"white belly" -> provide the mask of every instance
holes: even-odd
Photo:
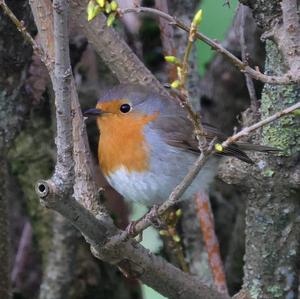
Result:
[[[174,160],[171,159],[169,163],[160,163],[156,161],[155,166],[151,167],[150,171],[144,173],[138,172],[130,172],[125,168],[123,167],[112,173],[107,178],[108,182],[121,194],[129,201],[137,202],[147,206],[152,206],[155,204],[161,204],[166,200],[172,191],[181,181],[194,161],[194,157],[189,153],[188,155],[191,159],[182,156]],[[193,196],[198,190],[206,191],[208,188],[214,177],[217,163],[215,158],[213,156],[201,170],[191,185],[183,195],[181,199],[184,200]],[[187,164],[182,164],[184,160]]]

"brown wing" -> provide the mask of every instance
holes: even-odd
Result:
[[[165,138],[167,143],[173,146],[185,149],[195,153],[195,154],[199,154],[198,143],[193,133],[193,126],[190,120],[186,116],[184,112],[180,112],[176,111],[176,115],[160,116],[154,123],[155,129],[160,130],[161,134]],[[250,144],[246,143],[241,143],[240,147],[238,143],[229,145],[222,153],[214,153],[217,155],[229,156],[233,156],[247,163],[252,164],[254,163],[242,149],[248,150],[265,151],[274,151],[274,148],[257,145]],[[223,142],[226,138],[225,134],[220,133],[218,129],[208,124],[203,124],[208,142],[212,141],[216,136],[216,142],[219,143]]]

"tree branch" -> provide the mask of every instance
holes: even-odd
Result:
[[[221,257],[219,242],[216,235],[215,230],[214,218],[213,213],[211,207],[209,198],[207,194],[203,192],[198,192],[195,197],[195,204],[199,222],[205,245],[208,255],[208,259],[211,269],[213,276],[214,284],[217,289],[220,293],[228,293],[223,263]]]
[[[262,82],[272,84],[283,84],[300,83],[300,79],[299,74],[296,75],[288,72],[284,75],[279,77],[275,76],[269,76],[262,73],[258,70],[252,68],[243,62],[223,47],[219,43],[214,41],[203,34],[199,32],[196,33],[196,38],[204,42],[210,46],[219,53],[225,56],[242,72],[246,73],[253,78]],[[145,13],[158,16],[163,18],[167,20],[172,24],[182,29],[187,32],[190,32],[190,27],[178,19],[167,14],[163,12],[152,8],[144,7],[140,7],[138,8],[118,9],[120,15],[128,13]]]
[[[247,9],[244,5],[240,4],[239,8],[241,11],[241,18],[240,37],[241,53],[242,57],[242,61],[246,64],[248,64],[247,61],[247,48],[245,34],[245,30],[246,22],[245,24],[246,18],[246,9]],[[257,113],[258,107],[258,102],[257,98],[254,84],[252,79],[250,75],[246,73],[245,72],[245,76],[246,84],[249,94],[251,106],[251,110],[255,113]]]
[[[266,125],[271,122],[272,122],[281,117],[291,113],[292,112],[300,108],[300,101],[295,104],[283,110],[272,115],[271,116],[256,123],[251,126],[247,127],[243,129],[239,132],[228,138],[222,144],[223,147],[225,147],[232,143],[236,142],[237,141],[241,138],[245,136],[249,135],[250,132],[257,130],[257,129]]]
[[[57,187],[61,188],[60,192],[70,195],[73,184],[74,176],[72,153],[73,147],[71,109],[71,81],[72,71],[70,63],[68,27],[68,3],[64,0],[53,0],[54,34],[54,42],[55,62],[53,82],[53,86],[55,93],[56,119],[57,121],[57,135],[56,139],[57,153],[57,160],[55,172],[52,180],[54,180]]]
[[[93,45],[95,50],[119,81],[125,83],[132,83],[147,86],[163,94],[169,94],[166,90],[153,75],[137,57],[114,29],[106,27],[106,18],[103,14],[99,14],[92,22],[88,22],[86,16],[86,11],[87,1],[77,0],[70,1],[70,5],[72,12],[71,14],[73,21],[77,23],[80,28],[82,28],[90,44]]]
[[[8,165],[6,159],[0,155],[0,182],[1,186],[0,191],[1,191],[0,196],[0,223],[1,227],[0,234],[0,259],[1,263],[0,270],[0,297],[4,299],[8,299],[12,298],[12,292],[10,278],[10,257],[9,234],[8,211],[8,201],[5,182],[7,178],[8,174]]]
[[[43,276],[43,280],[40,288],[39,299],[64,299],[69,297],[70,288],[74,275],[76,264],[76,255],[78,240],[78,233],[68,220],[59,214],[55,213],[53,220],[53,236],[51,242],[51,248],[56,248],[48,253],[47,262]]]
[[[47,62],[47,58],[42,48],[38,46],[38,45],[27,30],[25,26],[23,21],[19,21],[11,10],[7,5],[5,1],[6,0],[0,0],[0,6],[3,10],[4,12],[11,20],[15,25],[19,32],[21,32],[24,38],[28,43],[32,45],[33,50],[37,52],[41,59],[46,65]]]

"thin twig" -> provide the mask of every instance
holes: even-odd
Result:
[[[0,0],[0,6],[3,10],[4,12],[11,20],[15,25],[18,30],[22,34],[24,38],[28,43],[32,45],[34,51],[36,51],[40,57],[42,61],[46,64],[47,62],[47,58],[43,50],[36,42],[32,37],[26,28],[23,21],[18,20],[18,19],[15,15],[7,5],[5,1],[6,0]]]
[[[241,18],[240,35],[240,39],[241,51],[242,61],[246,64],[248,64],[247,59],[247,48],[245,36],[245,31],[246,21],[245,23],[246,16],[245,11],[246,13],[246,7],[243,5],[241,3],[239,7],[241,11]],[[251,105],[251,108],[252,112],[256,114],[258,109],[258,102],[255,89],[254,83],[252,79],[249,74],[245,73],[244,72],[246,83],[246,85],[249,93]]]
[[[25,269],[25,264],[28,258],[29,251],[32,243],[32,228],[30,222],[27,220],[23,228],[20,240],[18,246],[17,252],[14,263],[11,275],[11,279],[14,286],[18,288],[19,286],[18,284],[21,279],[21,275]]]
[[[223,147],[227,147],[228,145],[237,141],[241,138],[245,136],[249,135],[250,132],[257,130],[257,129],[266,125],[269,123],[274,121],[279,118],[288,114],[289,114],[297,109],[300,109],[300,101],[295,104],[281,111],[274,114],[269,117],[241,130],[241,131],[226,139],[222,144]]]
[[[196,38],[204,42],[210,46],[219,53],[227,57],[241,72],[245,72],[253,78],[262,82],[272,84],[285,84],[300,83],[300,76],[293,76],[292,74],[288,73],[282,76],[269,76],[262,73],[258,70],[254,69],[247,65],[226,49],[222,47],[222,45],[199,32],[196,33]],[[118,11],[120,15],[128,13],[144,13],[158,16],[164,18],[170,22],[170,23],[187,32],[190,32],[190,27],[183,22],[176,18],[171,16],[168,14],[152,8],[144,7],[137,8],[119,9]]]
[[[165,56],[169,55],[176,56],[176,49],[174,41],[174,31],[173,26],[170,25],[168,21],[163,18],[159,18],[160,34],[163,49],[163,53]],[[173,81],[177,78],[176,66],[175,64],[167,64],[167,70],[169,81]],[[168,1],[166,0],[155,0],[155,8],[161,11],[168,13]]]
[[[208,259],[213,276],[215,288],[221,293],[225,293],[228,294],[228,292],[223,264],[221,257],[219,243],[217,237],[215,233],[214,219],[209,200],[208,195],[203,192],[199,192],[196,194],[195,201],[196,209],[199,220],[200,226],[208,256]]]
[[[200,119],[200,115],[194,111],[190,102],[188,90],[186,86],[187,77],[189,69],[189,59],[195,39],[196,34],[197,30],[197,26],[199,22],[195,22],[194,19],[191,23],[190,31],[189,32],[187,45],[185,50],[183,59],[181,64],[178,68],[178,72],[179,86],[178,90],[179,92],[178,98],[185,108],[192,123],[193,123],[195,136],[198,141],[198,145],[201,152],[205,150],[207,143],[204,130]]]

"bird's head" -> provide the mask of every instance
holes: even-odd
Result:
[[[161,114],[170,113],[170,100],[161,95],[154,93],[151,89],[136,85],[120,85],[113,88],[106,93],[97,103],[96,107],[85,111],[83,116],[96,116],[99,129],[102,130],[103,124],[108,122],[115,121],[119,123],[127,124],[134,122],[139,122],[143,123],[147,120],[150,121],[155,120],[157,116]]]

